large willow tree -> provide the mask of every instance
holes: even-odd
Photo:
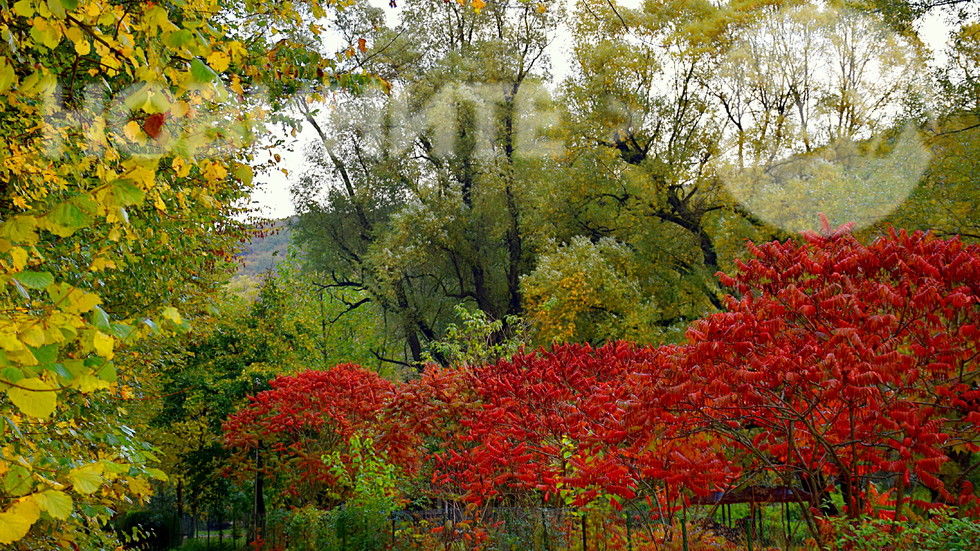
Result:
[[[330,288],[359,293],[350,306],[379,309],[389,318],[389,330],[402,338],[404,353],[388,360],[409,364],[421,361],[429,343],[439,339],[458,301],[498,319],[523,312],[519,278],[530,268],[534,245],[534,171],[543,162],[538,145],[542,125],[535,118],[534,102],[547,101],[540,84],[548,66],[544,50],[554,29],[555,15],[528,2],[500,1],[472,7],[453,2],[407,4],[399,27],[374,33],[360,51],[351,50],[371,70],[391,82],[390,94],[345,98],[328,118],[307,112],[320,138],[308,155],[312,167],[293,188],[300,219],[297,228],[298,242],[308,250],[310,265],[328,275],[322,283]],[[363,6],[359,16],[348,14],[342,25],[381,26],[379,13]],[[428,351],[441,362],[439,351]]]

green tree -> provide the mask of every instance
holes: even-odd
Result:
[[[326,123],[309,110],[307,116],[322,138],[309,157],[314,166],[296,186],[294,196],[300,216],[296,231],[298,243],[308,251],[311,266],[331,276],[331,287],[357,289],[387,315],[390,331],[403,341],[403,350],[389,361],[418,365],[429,343],[439,340],[457,302],[466,302],[497,319],[522,313],[519,278],[532,264],[534,248],[529,174],[541,164],[531,151],[537,136],[523,133],[521,127],[535,112],[528,106],[541,99],[546,46],[557,16],[530,3],[503,1],[472,7],[455,3],[407,5],[398,28],[378,31],[355,56],[392,83],[392,95],[351,98],[338,107]],[[362,8],[365,20],[377,21],[370,8]],[[437,349],[428,350],[439,363],[446,360]]]
[[[931,228],[938,234],[947,236],[958,235],[971,239],[980,239],[980,198],[977,194],[977,160],[980,156],[980,75],[980,25],[966,21],[952,35],[947,50],[949,63],[938,71],[938,90],[934,116],[922,122],[931,156],[929,165],[918,188],[887,222],[897,226]]]
[[[163,453],[162,468],[171,476],[166,486],[176,496],[177,513],[205,511],[224,504],[232,489],[225,472],[230,454],[221,443],[221,427],[230,414],[245,406],[246,398],[268,388],[268,381],[278,376],[356,361],[368,365],[380,363],[369,351],[384,348],[382,327],[369,325],[373,318],[366,315],[360,317],[361,325],[331,324],[327,322],[346,309],[346,305],[328,294],[322,295],[306,274],[299,272],[293,259],[279,263],[278,271],[267,273],[253,293],[246,288],[222,296],[209,316],[194,320],[194,330],[184,335],[143,347],[143,358],[153,374],[145,384],[147,397],[161,397],[143,410],[141,422],[151,427],[150,439]],[[250,494],[254,489],[246,485],[239,489]]]

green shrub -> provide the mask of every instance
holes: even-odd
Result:
[[[167,545],[174,537],[172,524],[155,511],[136,510],[128,512],[112,524],[117,535],[127,549],[154,550],[166,549]]]
[[[980,524],[972,520],[939,515],[928,521],[896,523],[892,521],[875,519],[863,519],[856,523],[842,519],[836,522],[836,534],[835,549],[850,551],[975,551],[980,548]]]
[[[288,511],[278,511],[269,517],[268,533],[271,539],[289,551],[321,551],[326,549],[340,551],[373,551],[387,548],[390,541],[390,521],[388,513],[373,509],[354,507],[344,507],[327,511],[307,507]]]

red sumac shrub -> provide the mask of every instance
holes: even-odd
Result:
[[[467,500],[479,503],[534,502],[582,506],[599,498],[610,499],[615,506],[642,493],[656,499],[663,513],[669,513],[682,486],[704,494],[730,481],[734,474],[721,454],[708,440],[683,437],[693,428],[662,408],[652,408],[644,399],[671,374],[672,348],[654,349],[618,341],[599,348],[576,344],[558,345],[551,350],[520,354],[492,365],[469,368],[466,374],[480,407],[469,409],[460,421],[464,429],[442,456],[442,480],[458,482]],[[637,392],[637,386],[646,386],[646,392]]]
[[[258,469],[268,478],[280,481],[289,493],[302,497],[305,502],[326,501],[325,492],[342,496],[346,489],[337,487],[336,478],[321,458],[324,454],[339,450],[344,459],[344,449],[354,434],[376,438],[381,436],[381,411],[394,396],[394,385],[373,372],[351,364],[342,364],[325,371],[308,371],[294,375],[276,377],[270,384],[272,388],[252,396],[249,405],[230,416],[224,426],[224,444],[235,452],[232,468],[239,476]]]
[[[906,489],[913,476],[934,491],[944,502],[975,502],[972,486],[967,483],[970,463],[940,471],[956,453],[977,453],[980,394],[977,389],[980,315],[980,247],[918,233],[892,232],[865,246],[845,229],[826,235],[806,234],[801,242],[770,243],[749,247],[754,259],[740,263],[734,276],[721,275],[722,282],[738,292],[738,298],[728,297],[728,312],[712,315],[691,325],[679,368],[688,374],[690,390],[681,405],[740,453],[743,466],[777,471],[787,482],[824,480],[815,491],[827,490],[827,481],[840,484],[850,516],[866,510],[865,490],[870,479],[895,476]]]

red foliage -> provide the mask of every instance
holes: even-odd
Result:
[[[450,445],[462,431],[461,421],[470,409],[479,408],[479,401],[470,386],[465,371],[430,366],[421,377],[399,385],[395,399],[388,404],[383,414],[384,424],[392,429],[385,431],[382,440],[386,448],[393,451],[392,460],[408,473],[417,474],[424,468],[427,475],[431,475],[433,448],[441,449]]]
[[[144,122],[143,127],[144,132],[150,137],[156,139],[161,135],[162,129],[166,122],[167,115],[163,113],[157,113],[155,114],[151,114],[147,116]]]
[[[643,492],[673,501],[682,485],[704,494],[729,481],[732,475],[711,443],[702,439],[682,437],[690,429],[665,410],[653,411],[644,401],[646,394],[635,392],[638,385],[656,386],[669,370],[671,349],[654,350],[620,342],[595,349],[585,345],[560,345],[551,350],[519,355],[494,365],[471,368],[466,374],[481,407],[468,410],[460,423],[466,428],[442,458],[441,482],[457,481],[467,500],[483,503],[492,498],[529,496],[547,502],[551,496],[563,496],[576,505],[583,505],[605,495],[613,499],[614,506]],[[661,502],[664,512],[669,512],[669,503]]]
[[[320,457],[325,453],[344,449],[352,435],[377,436],[380,424],[379,412],[394,397],[394,385],[372,372],[351,364],[343,364],[326,371],[308,371],[295,375],[278,377],[270,383],[272,388],[251,397],[249,405],[229,417],[224,426],[224,444],[236,452],[236,465],[239,469],[257,468],[252,462],[253,450],[259,447],[272,453],[264,453],[262,470],[266,475],[286,478],[289,491],[296,492],[335,485],[335,478]]]
[[[685,408],[742,451],[742,462],[771,470],[834,477],[841,482],[851,514],[861,513],[863,491],[871,474],[898,473],[908,482],[912,474],[950,502],[955,499],[937,475],[949,449],[957,444],[978,452],[976,423],[980,420],[980,395],[974,383],[980,340],[980,248],[921,234],[892,233],[865,246],[844,230],[830,236],[806,235],[802,244],[791,241],[749,247],[756,259],[742,263],[734,276],[721,275],[722,281],[740,294],[741,298],[728,298],[728,312],[713,315],[692,325],[679,369],[690,374]]]

